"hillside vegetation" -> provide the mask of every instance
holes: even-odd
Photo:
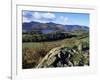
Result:
[[[40,32],[33,32],[35,31],[25,32],[23,33],[22,42],[23,40],[22,49],[22,64],[23,64],[22,68],[25,69],[34,68],[51,67],[56,67],[79,66],[83,66],[87,65],[88,67],[89,63],[89,33],[88,31],[80,30],[74,30],[76,31],[58,32],[52,32],[47,34],[43,34]]]

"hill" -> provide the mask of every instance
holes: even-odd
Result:
[[[57,31],[64,31],[62,32],[66,31],[69,31],[82,30],[88,31],[89,29],[89,27],[80,25],[66,25],[58,24],[50,22],[48,23],[43,23],[37,22],[31,21],[33,22],[25,23],[27,22],[23,23],[22,24],[22,30],[24,31],[37,30],[44,32],[42,33],[47,33]]]

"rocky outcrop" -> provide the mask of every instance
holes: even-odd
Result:
[[[86,53],[85,50],[83,53],[82,48],[80,44],[77,48],[70,48],[63,46],[54,48],[48,53],[47,54],[37,66],[36,68],[40,68],[53,67],[67,67],[76,66],[80,66],[89,65],[89,53],[87,53],[88,51],[88,49]]]

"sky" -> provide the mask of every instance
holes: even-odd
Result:
[[[24,10],[23,12],[22,10],[22,14],[23,22],[29,22],[34,21],[43,23],[47,23],[51,22],[59,24],[68,25],[82,25],[90,27],[89,26],[89,14],[87,13],[76,13],[62,12],[47,12],[33,11]]]

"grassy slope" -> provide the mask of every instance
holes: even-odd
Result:
[[[29,42],[23,43],[23,48],[27,47],[30,48],[41,48],[42,46],[42,48],[46,46],[48,47],[49,46],[53,45],[58,46],[62,45],[71,46],[78,43],[78,42],[83,41],[89,41],[89,36],[87,32],[80,31],[76,31],[76,32],[71,33],[79,36],[77,38],[73,38],[60,40],[49,42]],[[83,36],[80,36],[81,35]]]

